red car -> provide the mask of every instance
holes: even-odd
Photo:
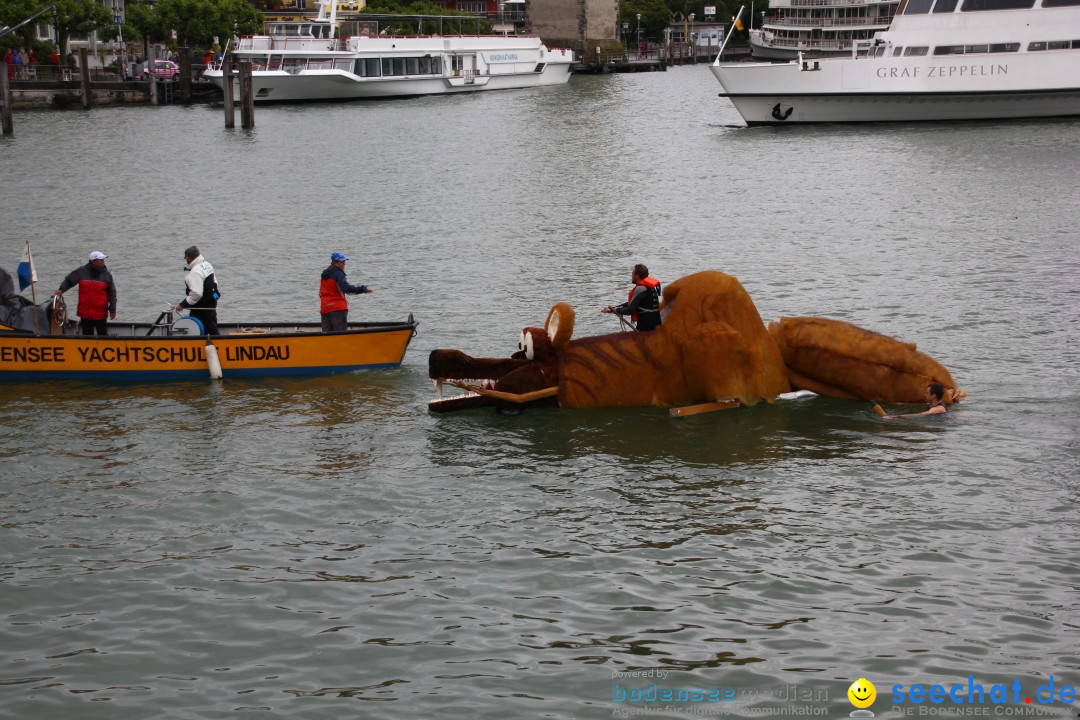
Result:
[[[180,68],[176,63],[168,60],[155,60],[153,63],[153,73],[156,78],[172,81],[179,80]],[[142,73],[144,79],[149,79],[150,73],[150,69],[144,65]]]

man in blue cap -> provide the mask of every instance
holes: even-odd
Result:
[[[322,272],[320,287],[321,309],[321,324],[323,332],[338,331],[343,331],[347,329],[347,319],[348,307],[347,294],[362,294],[374,292],[371,288],[364,285],[356,286],[350,285],[347,281],[344,267],[348,259],[343,253],[335,252],[331,254],[331,265]]]

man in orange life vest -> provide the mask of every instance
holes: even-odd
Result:
[[[649,275],[649,269],[643,264],[638,264],[633,267],[632,276],[633,288],[629,293],[627,302],[619,306],[602,308],[601,312],[617,314],[621,316],[630,315],[632,320],[637,323],[636,329],[640,331],[649,331],[653,330],[661,325],[661,318],[659,308],[662,289],[659,281]]]
[[[347,329],[347,319],[348,307],[347,294],[361,294],[370,293],[374,290],[366,285],[354,286],[347,282],[344,267],[348,258],[340,252],[334,252],[331,256],[331,265],[322,272],[320,286],[321,310],[321,324],[323,332],[338,331],[343,331]]]
[[[89,262],[71,272],[62,282],[55,295],[61,295],[69,289],[78,285],[79,291],[77,313],[80,319],[80,328],[83,335],[107,335],[106,315],[115,321],[116,314],[117,296],[114,282],[111,273],[105,266],[106,255],[96,250],[89,254]]]

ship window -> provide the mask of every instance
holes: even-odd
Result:
[[[1080,0],[1043,0],[1042,7],[1046,8],[1053,7],[1059,7],[1080,6]]]
[[[892,53],[894,57],[901,56],[903,53],[904,48],[901,45],[900,47],[896,47],[893,49],[893,53]]]
[[[933,11],[935,13],[952,13],[955,9],[958,3],[958,0],[938,0],[934,6]]]
[[[1073,40],[1072,43],[1072,48],[1075,49],[1080,49],[1080,40]]]
[[[1020,48],[1020,43],[1001,43],[999,44],[991,44],[988,50],[992,53],[1018,52]]]
[[[1003,10],[1016,9],[1028,9],[1034,7],[1034,0],[964,0],[962,7],[962,12]]]
[[[965,54],[964,46],[939,46],[934,48],[934,55],[936,56],[960,54]]]
[[[989,52],[989,45],[969,45],[964,47],[964,54],[981,54]]]
[[[378,77],[380,74],[380,64],[378,58],[367,58],[365,59],[357,59],[355,63],[355,74],[361,77]]]
[[[929,13],[933,0],[908,0],[904,12],[905,15],[921,14],[925,14]]]
[[[1046,42],[1030,42],[1028,48],[1028,52],[1035,51],[1042,51],[1046,50]]]
[[[406,58],[406,75],[415,75],[419,74],[419,58],[414,57]]]
[[[1070,41],[1053,41],[1047,43],[1047,50],[1053,50],[1070,49]]]
[[[927,55],[928,47],[924,46],[916,47],[912,46],[905,49],[904,56],[923,56]]]

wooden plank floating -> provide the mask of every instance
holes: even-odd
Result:
[[[728,400],[678,407],[670,408],[669,412],[671,417],[683,417],[721,410],[736,408],[742,404],[736,399]]]

